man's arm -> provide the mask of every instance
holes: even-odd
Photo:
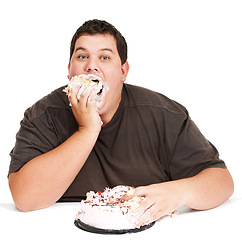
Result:
[[[72,105],[72,109],[79,126],[79,130],[63,143],[59,146],[51,151],[37,157],[26,163],[19,171],[9,175],[9,186],[16,206],[22,211],[29,211],[47,207],[56,202],[64,193],[73,181],[88,157],[98,137],[101,127],[101,120],[99,115],[96,110],[96,106],[94,101],[87,101],[90,91],[87,91],[81,95],[80,102],[76,98],[76,94],[78,90],[77,88],[69,98]]]
[[[144,202],[140,208],[138,213],[140,216],[137,224],[147,224],[158,219],[163,216],[170,213],[182,205],[198,210],[204,210],[213,208],[218,206],[224,202],[233,194],[234,188],[233,180],[228,170],[220,168],[211,168],[202,171],[194,177],[168,182],[150,185],[145,187],[140,187],[136,188],[135,195],[144,196],[146,197]]]

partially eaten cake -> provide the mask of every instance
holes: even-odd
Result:
[[[111,230],[122,230],[139,229],[143,227],[135,225],[136,220],[135,215],[135,210],[137,210],[144,199],[144,197],[134,196],[133,198],[132,196],[135,190],[133,187],[125,186],[120,185],[113,188],[106,188],[104,192],[96,192],[91,191],[86,194],[87,198],[81,201],[81,208],[76,217],[76,221],[78,221],[82,224],[83,223],[84,225],[99,229]],[[126,195],[128,200],[124,200]]]

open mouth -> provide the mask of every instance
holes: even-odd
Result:
[[[79,100],[82,93],[87,87],[90,87],[92,90],[92,94],[91,92],[92,97],[95,101],[97,106],[99,106],[102,102],[106,94],[109,90],[108,84],[100,78],[100,77],[93,74],[87,74],[89,75],[82,74],[81,75],[75,76],[73,76],[69,82],[68,86],[64,89],[63,90],[69,97],[70,95],[70,91],[75,88],[79,86],[79,90],[77,94],[77,99]]]
[[[97,95],[100,96],[102,93],[104,86],[103,84],[102,84],[100,89],[98,93],[97,91]],[[98,86],[100,82],[100,80],[96,79],[95,79],[91,80],[96,83],[97,83]]]
[[[86,75],[88,76],[88,77],[91,81],[96,83],[97,85],[97,91],[96,93],[98,97],[102,97],[102,95],[105,95],[109,89],[106,83],[99,77],[93,74]]]

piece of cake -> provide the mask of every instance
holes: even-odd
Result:
[[[105,82],[99,77],[93,74],[87,74],[89,75],[82,74],[77,76],[72,77],[68,84],[68,86],[64,89],[62,90],[68,95],[70,95],[71,90],[76,89],[74,88],[79,87],[79,90],[77,94],[77,99],[80,99],[80,96],[86,88],[90,87],[92,90],[90,95],[94,100],[96,104],[96,107],[98,107],[102,102],[106,94],[109,90],[108,84]]]
[[[87,198],[81,201],[81,208],[76,217],[76,221],[79,221],[79,223],[84,224],[86,228],[89,226],[95,229],[104,229],[104,231],[117,231],[117,233],[122,233],[129,232],[126,230],[132,230],[137,229],[144,230],[143,227],[145,226],[139,226],[135,225],[136,220],[135,214],[135,210],[139,207],[141,203],[144,199],[144,197],[132,196],[135,190],[133,187],[125,186],[117,186],[113,188],[106,188],[104,192],[96,192],[91,191],[86,194]],[[128,196],[128,200],[124,200],[124,196]],[[83,226],[80,227],[83,228]]]

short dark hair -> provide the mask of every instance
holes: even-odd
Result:
[[[116,42],[117,49],[121,60],[122,65],[126,62],[127,58],[127,44],[125,39],[122,35],[114,26],[107,22],[102,20],[95,19],[87,21],[82,25],[82,26],[78,28],[73,37],[71,41],[70,50],[70,60],[72,56],[75,48],[75,44],[78,38],[82,35],[90,35],[103,34],[107,34],[111,35],[115,38]]]

